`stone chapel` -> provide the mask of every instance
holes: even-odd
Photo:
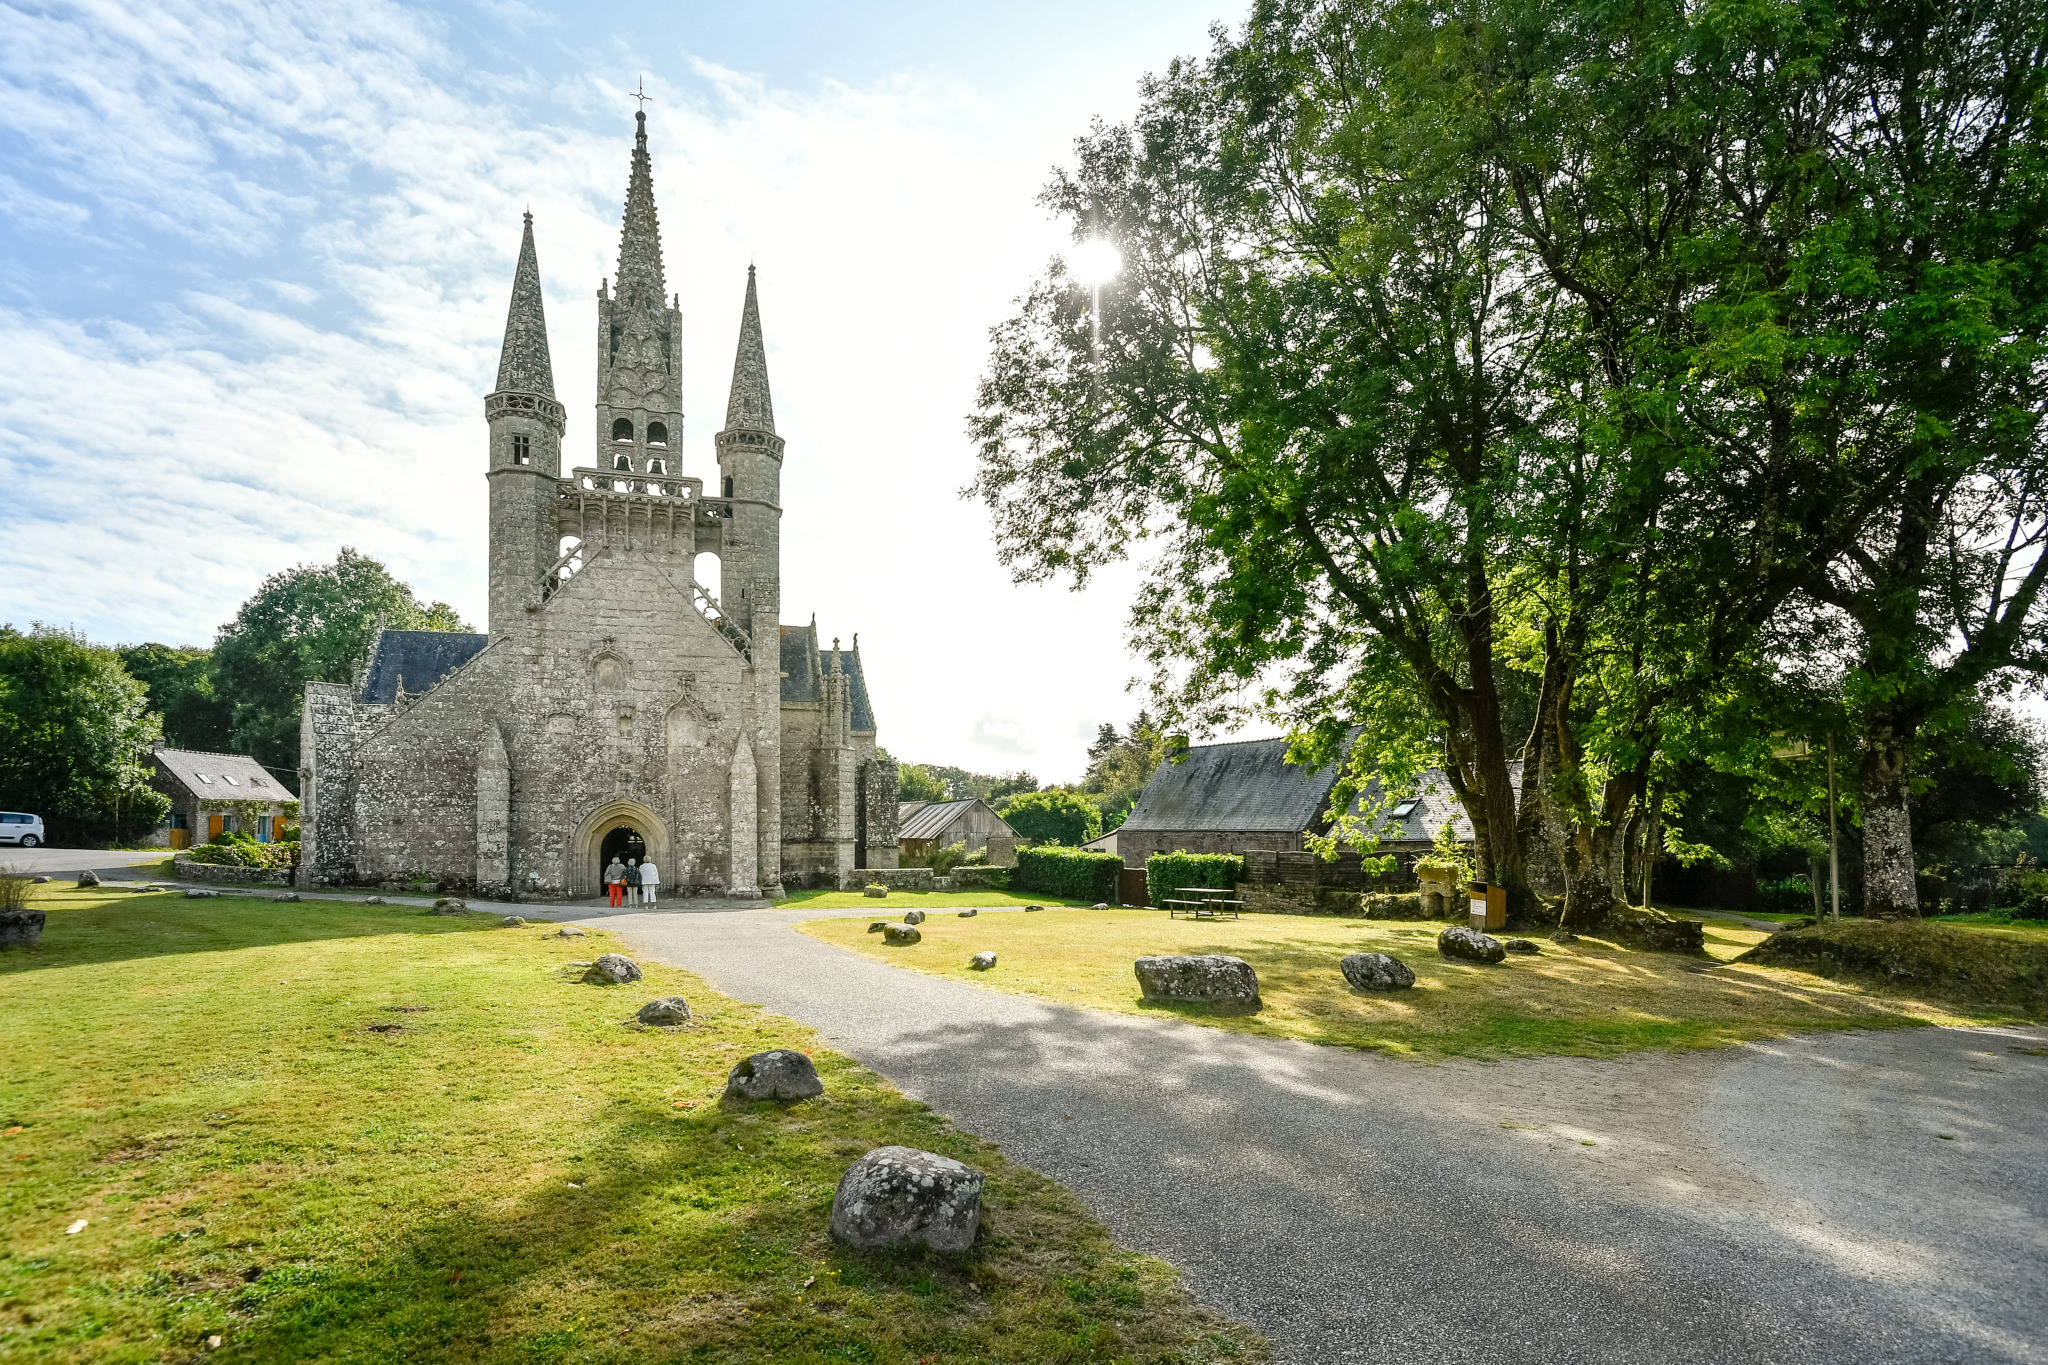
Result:
[[[725,425],[713,438],[717,473],[684,473],[680,298],[667,293],[644,114],[638,114],[615,281],[597,286],[595,450],[588,464],[562,469],[566,414],[555,394],[531,214],[526,215],[495,388],[483,400],[488,431],[488,634],[379,630],[352,684],[307,683],[301,723],[302,886],[423,877],[488,896],[544,900],[595,896],[611,856],[652,858],[668,891],[756,898],[801,885],[838,885],[856,868],[896,866],[896,769],[880,750],[858,645],[822,644],[817,627],[780,624],[781,438],[775,430],[754,272],[749,267]]]

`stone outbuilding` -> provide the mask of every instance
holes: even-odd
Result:
[[[171,812],[151,842],[178,850],[208,841],[224,832],[239,833],[266,843],[278,838],[295,819],[300,801],[251,756],[173,749],[158,740],[150,755],[150,786],[171,800]]]
[[[1016,840],[1015,830],[984,801],[974,798],[943,802],[901,802],[897,808],[900,854],[907,858],[927,858],[939,850],[963,843],[967,854],[987,853],[991,840]]]
[[[615,279],[597,287],[596,410],[589,463],[563,469],[567,412],[556,398],[531,214],[525,220],[496,384],[484,400],[489,517],[487,634],[380,630],[352,684],[307,683],[301,733],[302,885],[423,877],[490,896],[557,899],[594,896],[612,856],[652,859],[667,890],[755,898],[800,885],[834,885],[857,865],[896,865],[896,768],[880,750],[859,648],[824,647],[817,627],[780,624],[781,475],[787,445],[775,428],[755,272],[748,269],[727,410],[702,477],[683,472],[682,315],[666,284],[644,113],[638,115]]]

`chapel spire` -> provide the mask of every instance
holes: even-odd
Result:
[[[555,394],[531,214],[525,214],[522,243],[515,272],[496,385],[496,391],[521,391],[553,398]]]
[[[658,311],[668,303],[660,242],[660,234],[652,186],[645,113],[638,111],[616,276],[617,299],[628,306]]]
[[[759,313],[754,267],[750,265],[725,427],[729,431],[745,429],[771,433],[775,431],[765,355],[765,347]]]

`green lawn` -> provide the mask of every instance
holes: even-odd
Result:
[[[995,890],[932,892],[892,890],[886,898],[868,898],[861,892],[810,890],[796,892],[774,903],[777,908],[834,909],[862,908],[874,910],[877,917],[900,918],[902,911],[915,908],[929,911],[1038,905],[1064,907],[1088,906],[1090,902]]]
[[[496,917],[434,917],[406,907],[41,889],[50,922],[41,949],[0,951],[0,1359],[24,1360],[920,1362],[1265,1360],[1257,1337],[1189,1303],[1168,1266],[1118,1248],[1073,1198],[816,1043],[804,1028],[716,995],[689,974],[650,966],[643,984],[593,987],[569,964],[619,946],[603,934],[563,941],[542,927],[499,929]],[[983,1238],[969,1254],[852,1254],[829,1240],[826,1215],[839,1174],[863,1150],[893,1141],[955,1155],[989,1173]],[[773,1045],[811,1050],[828,1092],[794,1107],[721,1104],[723,1077],[740,1056]],[[669,993],[689,998],[699,1022],[683,1031],[642,1030],[626,1021],[644,1000]]]
[[[1064,1003],[1141,1014],[1167,1013],[1232,1031],[1364,1048],[1420,1058],[1538,1054],[1604,1055],[1645,1048],[1720,1046],[1800,1029],[1903,1026],[1981,1018],[1940,1005],[1881,994],[1791,971],[1727,962],[1766,936],[1713,920],[1705,928],[1710,960],[1629,950],[1588,936],[1567,948],[1539,938],[1541,954],[1490,967],[1444,960],[1434,948],[1441,923],[1251,914],[1231,923],[1175,921],[1158,911],[1113,909],[935,918],[923,924],[923,942],[910,948],[886,947],[860,918],[826,918],[800,925],[806,933],[877,959],[988,987]],[[1136,956],[1173,953],[1227,953],[1247,959],[1258,973],[1265,1008],[1253,1016],[1229,1014],[1196,1005],[1159,1006],[1142,1001],[1131,965]],[[1369,994],[1352,989],[1339,972],[1340,957],[1354,951],[1386,951],[1405,961],[1418,975],[1413,990]],[[997,968],[980,973],[966,966],[970,955],[986,948],[998,952]]]

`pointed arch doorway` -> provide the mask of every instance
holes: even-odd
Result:
[[[606,802],[590,814],[578,829],[571,851],[571,892],[578,897],[594,897],[603,894],[602,871],[616,851],[624,858],[652,859],[656,863],[664,890],[673,886],[677,871],[672,863],[670,836],[665,824],[651,809],[639,802],[621,798]]]

